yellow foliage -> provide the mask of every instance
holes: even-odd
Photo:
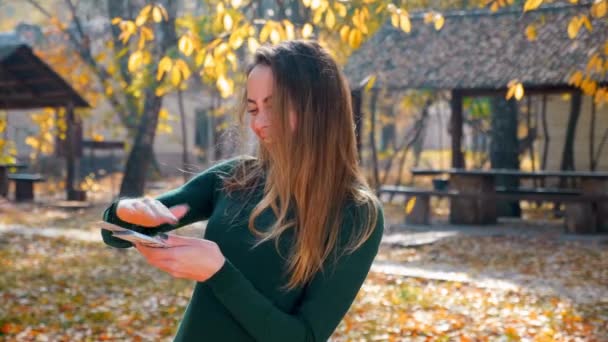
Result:
[[[223,19],[224,30],[229,31],[232,29],[233,25],[233,20],[230,14],[229,13],[225,13]]]
[[[119,36],[119,39],[121,39],[122,43],[125,44],[129,41],[130,37],[136,33],[136,26],[134,22],[129,20],[121,20],[119,24],[119,28],[121,29],[121,32]]]
[[[249,38],[248,39],[248,50],[251,52],[249,53],[254,53],[260,45],[256,39],[252,37],[251,37]]]
[[[348,41],[350,46],[355,49],[359,47],[362,41],[362,33],[358,29],[354,28],[350,31],[349,35],[349,39]]]
[[[525,4],[524,5],[524,12],[534,10],[538,8],[543,2],[543,0],[526,0]]]
[[[147,4],[149,5],[144,6],[138,15],[135,21],[136,25],[139,26],[143,26],[147,21],[150,16],[153,6],[152,4]]]
[[[598,53],[596,53],[592,55],[592,56],[589,60],[586,67],[586,72],[589,73],[597,72],[599,73],[603,71],[604,66],[604,62],[603,60]]]
[[[347,9],[345,5],[341,3],[337,2],[334,3],[334,8],[335,8],[337,12],[340,17],[345,17],[347,14]]]
[[[437,13],[434,16],[434,26],[437,31],[440,30],[443,26],[445,22],[445,20],[443,16],[441,14]]]
[[[165,8],[160,4],[155,4],[152,10],[152,15],[154,22],[159,23],[163,21],[163,19],[168,22],[168,14]]]
[[[283,20],[283,24],[285,28],[286,38],[286,39],[290,40],[295,39],[295,30],[294,26],[291,22],[287,20]]]
[[[608,0],[599,0],[594,3],[591,8],[590,12],[593,17],[597,18],[601,18],[605,16],[606,16],[608,8]]]
[[[328,28],[331,29],[335,26],[336,20],[334,13],[332,10],[328,10],[325,19],[325,23]]]
[[[171,58],[167,56],[164,56],[160,61],[158,66],[157,73],[157,80],[160,81],[165,73],[170,71],[173,65],[173,62]]]
[[[306,39],[307,38],[311,37],[313,33],[313,26],[309,23],[307,23],[303,26],[302,31],[302,37]]]
[[[416,197],[412,197],[410,198],[409,198],[405,206],[405,211],[406,215],[409,215],[413,210],[416,203]]]
[[[532,24],[527,26],[525,32],[526,36],[529,41],[533,41],[537,39],[537,35],[536,26]]]
[[[349,26],[345,25],[340,29],[340,36],[342,41],[344,42],[348,42],[349,34],[349,30],[350,30]]]
[[[127,67],[130,72],[135,72],[143,63],[144,59],[144,55],[142,51],[140,50],[139,50],[132,53],[129,58]]]
[[[411,32],[411,22],[409,18],[409,14],[406,10],[400,9],[399,8],[396,12],[398,15],[397,20],[399,24],[397,25],[398,29],[400,27],[403,31],[407,33]]]
[[[218,77],[216,84],[218,88],[220,91],[220,95],[224,98],[226,98],[233,94],[234,83],[232,79],[227,79],[223,74]]]
[[[516,80],[512,80],[508,85],[508,89],[506,97],[507,101],[508,100],[514,97],[518,101],[522,99],[524,95],[524,89],[522,83]]]
[[[569,84],[574,85],[578,87],[581,85],[583,79],[583,75],[582,72],[578,71],[575,71],[571,76],[569,80]]]
[[[184,55],[189,56],[193,53],[194,49],[194,44],[192,38],[189,34],[184,34],[186,35],[181,36],[179,40],[178,41],[178,48]]]

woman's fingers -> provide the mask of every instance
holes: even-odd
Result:
[[[181,204],[168,208],[161,202],[155,199],[145,197],[147,198],[127,199],[122,200],[118,203],[117,212],[117,216],[123,221],[139,225],[145,227],[154,227],[166,223],[177,224],[182,217],[189,211],[189,206],[186,204]]]
[[[168,223],[175,224],[179,221],[168,208],[159,201],[154,199],[150,199],[145,202],[153,213],[155,214],[157,218],[160,222],[158,223]]]
[[[187,204],[182,204],[174,206],[170,208],[169,207],[170,212],[178,219],[181,219],[190,209],[189,205]]]

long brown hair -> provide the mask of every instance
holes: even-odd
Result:
[[[359,167],[349,85],[333,58],[316,41],[292,40],[272,46],[262,46],[256,51],[253,62],[248,69],[247,76],[257,64],[271,67],[274,80],[272,98],[271,124],[273,143],[269,147],[262,144],[258,146],[257,158],[239,164],[231,175],[224,179],[224,186],[227,191],[256,188],[262,178],[266,179],[263,198],[254,208],[249,218],[248,227],[260,239],[256,245],[273,239],[278,250],[280,236],[285,232],[293,229],[294,241],[287,260],[289,280],[285,287],[291,289],[306,284],[319,271],[323,271],[325,261],[335,252],[340,241],[340,233],[349,234],[348,242],[343,249],[344,254],[358,249],[369,237],[375,228],[380,203],[369,187]],[[356,229],[340,232],[347,202],[362,207],[366,217]],[[254,219],[269,206],[278,219],[271,228],[263,232],[255,229]],[[289,111],[295,112],[297,124],[294,133],[289,127]],[[239,119],[243,127],[247,97],[245,93]],[[293,219],[288,219],[290,208],[296,211]]]

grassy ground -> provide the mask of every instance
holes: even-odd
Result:
[[[517,289],[483,288],[477,284],[371,273],[351,309],[332,337],[335,341],[608,341],[608,252],[605,245],[563,242],[551,237],[488,236],[484,237],[454,237],[418,247],[383,246],[376,260],[429,269],[457,270],[480,276],[490,275],[513,281],[520,285]],[[19,233],[0,231],[0,341],[97,341],[110,340],[171,341],[193,289],[193,282],[173,279],[166,274],[147,265],[134,249],[118,251],[106,246],[100,241],[80,241],[63,237],[45,237],[21,233],[41,231],[48,227],[99,234],[91,222],[99,219],[107,202],[81,211],[67,211],[34,205],[0,205],[0,228],[17,225]],[[400,210],[387,210],[387,222],[400,222]],[[185,233],[200,234],[200,229],[186,228]],[[581,298],[571,295],[581,292],[589,295]],[[517,282],[523,276],[527,282]],[[544,291],[547,286],[555,291]]]

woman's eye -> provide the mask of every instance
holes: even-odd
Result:
[[[248,110],[249,115],[255,115],[257,114],[257,110]]]

